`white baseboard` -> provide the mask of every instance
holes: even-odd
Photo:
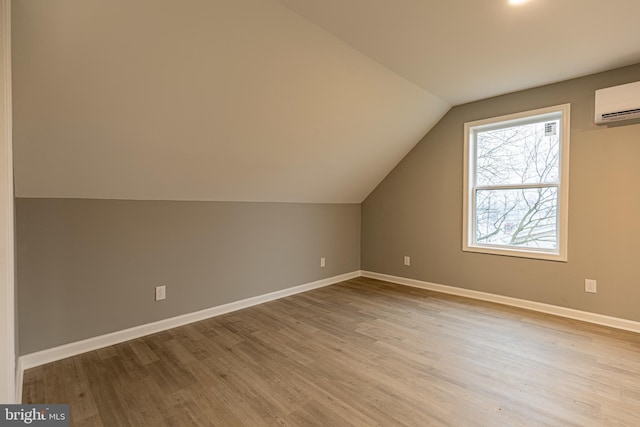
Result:
[[[506,305],[554,315],[562,317],[591,323],[633,332],[640,333],[640,322],[593,313],[537,302],[510,297],[461,288],[443,285],[412,279],[405,278],[384,274],[366,271],[362,271],[362,276],[408,286],[454,295]]]
[[[24,370],[73,356],[169,329],[239,310],[292,295],[327,286],[362,276],[360,271],[353,272],[344,274],[246,299],[159,321],[79,341],[21,356],[18,361],[18,373],[21,398],[22,378]]]

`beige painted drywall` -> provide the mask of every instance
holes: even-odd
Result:
[[[12,154],[11,119],[11,61],[10,38],[10,18],[11,2],[7,0],[0,0],[0,152],[0,403],[16,403],[15,388],[16,371],[15,370],[16,356],[14,272],[14,218]]]
[[[360,205],[257,203],[127,201],[75,199],[16,199],[17,227],[18,293],[20,328],[20,353],[24,354],[180,315],[358,270],[360,265]],[[154,302],[154,286],[167,285],[167,300]],[[326,257],[326,267],[320,268],[320,257]]]
[[[638,123],[600,128],[594,124],[594,93],[597,89],[640,80],[640,64],[599,74],[454,107],[397,166],[362,204],[362,269],[366,270],[540,302],[633,320],[640,321],[640,270],[638,266],[640,255],[640,128]],[[568,263],[462,252],[463,126],[464,122],[571,102],[570,194]],[[584,293],[584,278],[597,279],[598,294]],[[411,267],[403,266],[403,255],[411,256]]]
[[[14,125],[16,192],[18,197],[96,198],[107,199],[244,201],[360,203],[381,180],[447,110],[449,105],[374,61],[273,0],[54,0],[19,0],[13,9]]]

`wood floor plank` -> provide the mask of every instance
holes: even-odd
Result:
[[[363,278],[359,278],[137,339],[28,370],[24,374],[23,397],[24,403],[70,403],[73,426],[259,426],[263,425],[382,426],[396,425],[419,426],[640,426],[640,335],[515,308]]]

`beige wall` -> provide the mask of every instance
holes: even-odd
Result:
[[[640,80],[640,64],[616,70],[455,107],[440,121],[367,198],[362,205],[362,269],[371,271],[519,298],[640,321],[640,277],[637,272],[640,252],[640,123],[600,128],[594,124],[594,90],[601,88]],[[464,122],[571,102],[570,202],[568,263],[555,262],[462,252],[463,126]],[[584,278],[597,279],[598,294],[584,293]],[[403,267],[403,255],[412,256],[411,267]]]
[[[640,235],[640,167],[640,124],[598,128],[593,123],[594,89],[640,80],[639,65],[464,105],[452,109],[362,204],[330,204],[134,201],[78,199],[17,199],[17,221],[20,345],[23,354],[361,269],[493,293],[640,321],[637,302],[640,297],[640,282],[635,275]],[[569,262],[563,263],[461,252],[463,122],[568,102],[572,103],[571,128]],[[161,283],[167,286],[167,301],[153,302],[153,288]],[[598,279],[599,292],[595,295],[584,293],[584,278]],[[412,256],[412,267],[402,266],[402,255]],[[327,257],[327,267],[320,269],[318,258]]]
[[[131,201],[72,199],[16,199],[17,220],[20,340],[20,352],[25,354],[75,341],[275,291],[358,270],[360,265],[360,204],[314,204]],[[154,287],[158,285],[167,285],[167,300],[154,302]],[[326,257],[326,267],[320,268],[320,257]]]

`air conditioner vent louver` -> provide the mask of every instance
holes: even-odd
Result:
[[[595,120],[596,124],[603,124],[625,120],[640,119],[640,82],[636,82],[623,85],[597,90],[595,93]]]
[[[636,109],[610,113],[606,113],[602,114],[603,119],[618,117],[622,118],[626,116],[632,115],[636,115],[640,113],[640,108],[636,108]]]

